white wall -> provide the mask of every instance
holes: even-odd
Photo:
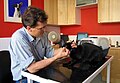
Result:
[[[0,38],[0,51],[3,50],[8,50],[9,42],[10,42],[10,38]]]

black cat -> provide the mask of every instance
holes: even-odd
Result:
[[[71,61],[63,65],[64,66],[68,67],[69,68],[78,68],[80,70],[88,70],[93,67],[93,68],[97,68],[97,67],[101,66],[101,65],[104,61],[105,60],[105,56],[107,55],[109,48],[104,50],[102,50],[102,48],[96,45],[89,43],[83,43],[82,45],[78,45],[77,48],[72,48],[71,45],[72,42],[68,43],[67,43],[63,46],[70,50],[70,53]]]
[[[70,50],[70,56],[71,60],[68,62],[63,64],[63,66],[68,68],[72,70],[72,73],[70,77],[70,83],[81,83],[88,77],[97,69],[107,60],[105,58],[108,52],[109,48],[108,48],[104,50],[102,49],[103,48],[96,45],[89,43],[84,43],[80,45],[79,44],[76,48],[72,48],[71,46],[72,42],[68,42],[70,43],[66,43],[63,47],[65,47]]]

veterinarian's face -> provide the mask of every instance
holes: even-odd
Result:
[[[30,28],[32,29],[32,33],[34,37],[39,37],[43,35],[44,31],[45,31],[46,23],[44,23],[38,22],[36,27],[34,28]]]

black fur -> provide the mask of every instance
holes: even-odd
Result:
[[[71,82],[72,83],[81,83],[88,77],[97,69],[106,61],[105,56],[107,55],[109,48],[104,50],[102,50],[102,48],[98,46],[94,45],[90,43],[83,43],[82,45],[78,45],[77,48],[72,48],[71,45],[73,43],[69,42],[71,43],[67,43],[63,46],[69,49],[70,51],[70,56],[71,60],[68,62],[63,64],[63,66],[68,68],[72,70],[72,73],[70,78]]]
[[[102,64],[105,59],[106,54],[107,55],[109,48],[105,50],[102,50],[102,48],[98,46],[94,45],[90,43],[83,43],[82,45],[78,45],[77,48],[73,48],[71,47],[71,43],[68,43],[63,46],[67,48],[71,51],[70,52],[71,61],[63,65],[64,66],[68,67],[69,68],[76,68],[80,70],[89,70],[91,68],[97,68]]]

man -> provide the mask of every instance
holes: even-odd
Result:
[[[57,50],[54,50],[51,46],[49,41],[48,40],[47,35],[44,31],[45,28],[47,24],[47,18],[48,18],[45,12],[44,11],[34,7],[29,6],[24,13],[22,17],[22,21],[23,27],[19,29],[14,33],[13,34],[11,38],[9,49],[11,57],[11,69],[13,77],[13,79],[16,83],[20,83],[21,82],[26,83],[26,79],[22,78],[21,73],[21,71],[27,71],[31,73],[34,73],[40,70],[41,69],[46,67],[56,60],[60,58],[65,57],[69,54],[69,51],[65,48],[61,48]],[[46,59],[44,59],[44,56],[48,58]]]

